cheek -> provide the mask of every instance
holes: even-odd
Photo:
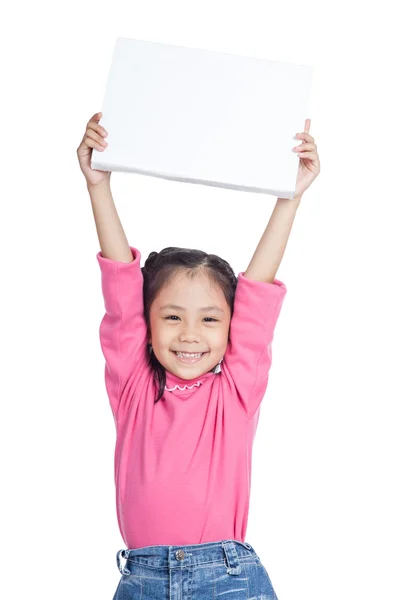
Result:
[[[210,339],[210,342],[213,342],[216,347],[218,347],[218,350],[221,350],[222,348],[226,348],[226,347],[228,343],[228,331],[220,331],[219,333],[214,336]]]
[[[169,346],[171,342],[176,336],[177,331],[170,327],[169,327],[163,323],[158,323],[158,326],[156,330],[156,337],[160,345],[165,346]]]

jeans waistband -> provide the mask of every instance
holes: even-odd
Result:
[[[122,574],[129,575],[129,562],[139,564],[161,568],[175,568],[192,567],[200,564],[217,562],[225,559],[228,565],[228,572],[231,574],[239,574],[241,570],[240,567],[239,559],[253,558],[259,558],[254,549],[249,543],[236,540],[223,540],[189,545],[155,545],[132,549],[122,549],[118,551],[116,556],[118,569]],[[123,568],[120,559],[121,556],[127,560]]]

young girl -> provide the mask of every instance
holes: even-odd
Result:
[[[92,170],[90,164],[92,150],[105,148],[107,133],[99,123],[102,113],[96,113],[89,122],[77,152],[81,169],[86,179],[101,250],[96,256],[101,270],[105,314],[100,326],[100,341],[105,360],[105,383],[116,427],[115,476],[118,524],[127,548],[117,551],[117,565],[122,575],[112,600],[207,600],[218,597],[239,600],[277,599],[269,576],[254,548],[245,541],[249,504],[252,447],[259,416],[259,408],[267,387],[274,330],[286,292],[285,284],[275,278],[302,195],[319,173],[319,160],[314,140],[309,134],[310,120],[306,121],[306,131],[295,136],[304,143],[296,149],[301,157],[294,199],[278,199],[269,223],[247,269],[236,277],[230,265],[220,257],[199,250],[171,247],[150,254],[141,268],[141,251],[128,244],[109,189],[111,173]],[[122,567],[120,556],[127,560]]]

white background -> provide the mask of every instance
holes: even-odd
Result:
[[[309,118],[321,161],[321,173],[303,197],[277,278],[285,282],[288,291],[275,332],[272,367],[254,446],[250,512],[246,538],[262,558],[280,600],[399,599],[399,380],[399,133],[399,39],[394,3],[324,2],[131,1],[127,2],[21,2],[2,15],[2,175],[0,232],[2,277],[1,312],[2,377],[1,396],[1,598],[39,597],[43,600],[111,599],[120,578],[114,555],[124,544],[118,529],[115,505],[113,463],[115,428],[104,384],[104,363],[97,330],[104,313],[96,255],[99,249],[89,196],[75,153],[90,117],[101,109],[115,38],[120,36],[316,66]],[[227,259],[237,273],[246,269],[275,204],[275,197],[113,172],[111,189],[130,244],[140,248],[143,257],[170,245],[199,248]]]

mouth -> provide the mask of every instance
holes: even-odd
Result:
[[[184,353],[173,351],[178,361],[187,364],[194,364],[200,362],[204,356],[208,354],[208,352],[200,353]]]

